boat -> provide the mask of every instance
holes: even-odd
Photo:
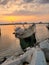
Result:
[[[16,39],[17,37],[20,41],[21,48],[24,50],[25,48],[30,47],[34,47],[35,44],[36,46],[36,43],[40,43],[40,42],[45,40],[45,39],[49,38],[48,34],[49,36],[49,33],[45,25],[41,24],[36,25],[34,24],[30,26],[26,29],[21,29],[20,27],[16,28],[15,32],[14,32]],[[44,32],[44,30],[45,30],[45,31]]]
[[[16,38],[18,38],[20,41],[20,45],[24,52],[25,50],[25,48],[29,47],[33,47],[34,46],[36,42],[35,33],[35,25],[34,24],[30,26],[26,29],[23,29],[19,27],[17,28],[16,29],[14,33]]]

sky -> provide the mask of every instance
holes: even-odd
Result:
[[[0,0],[0,22],[10,22],[23,21],[49,21],[49,0]]]

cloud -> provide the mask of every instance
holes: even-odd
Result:
[[[7,5],[9,1],[10,2],[16,2],[18,0],[0,0],[0,5]]]
[[[41,0],[41,3],[49,3],[49,0]]]
[[[32,3],[30,2],[35,3],[42,3],[40,4],[44,3],[42,4],[46,3],[45,4],[49,3],[49,0],[22,0],[27,3]]]
[[[33,0],[37,3],[45,4],[49,3],[49,0]]]
[[[9,0],[1,0],[0,3],[2,5],[6,5],[7,4]]]
[[[24,2],[29,3],[33,1],[34,0],[23,0]]]
[[[49,4],[47,4],[45,3],[49,3],[49,0],[1,0],[0,3],[0,15],[19,15],[20,14],[27,15],[40,14],[40,15],[43,14],[48,14],[49,12]],[[43,4],[44,2],[45,4]]]

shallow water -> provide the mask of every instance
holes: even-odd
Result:
[[[6,56],[14,54],[15,52],[15,50],[17,54],[21,52],[19,51],[23,51],[22,50],[19,43],[19,39],[16,39],[13,33],[15,28],[15,26],[2,26],[1,28],[0,26],[1,30],[0,43],[0,58],[1,56],[5,56],[8,55]]]

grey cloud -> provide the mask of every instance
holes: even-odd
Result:
[[[43,4],[41,3],[45,4],[49,3],[49,0],[34,0],[37,2]]]
[[[32,0],[22,0],[27,3],[34,1]]]
[[[0,4],[5,5],[7,4],[9,0],[2,0],[4,1],[0,1]]]
[[[1,0],[0,3],[2,5],[6,5],[9,1],[12,2],[12,1],[15,2],[17,0],[2,0],[4,1]]]
[[[44,3],[42,4],[46,3],[45,4],[48,3],[49,3],[49,0],[22,0],[27,3],[33,2],[38,3]]]
[[[49,3],[49,0],[42,0],[41,4],[42,3]]]

